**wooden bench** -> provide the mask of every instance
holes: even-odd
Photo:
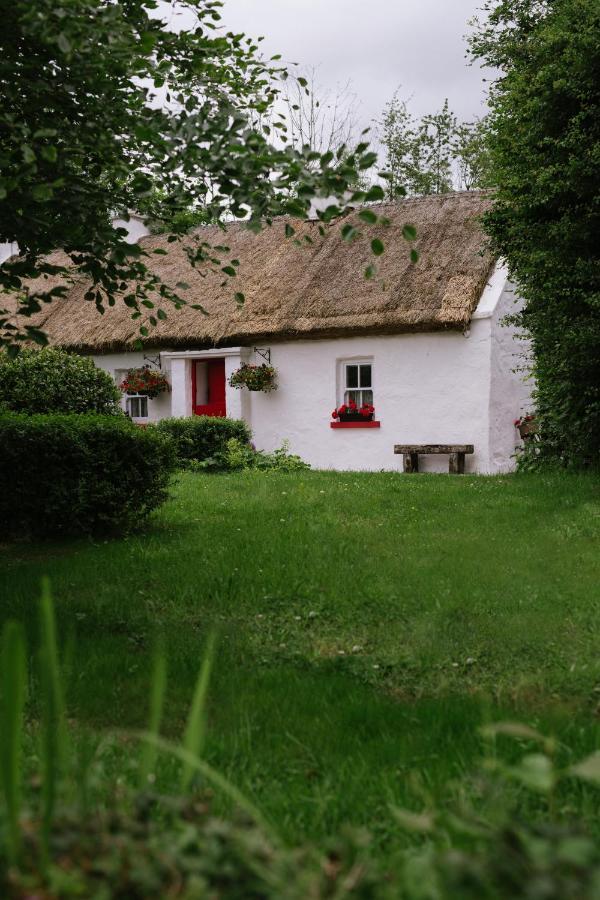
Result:
[[[428,445],[399,444],[394,446],[394,454],[403,454],[404,473],[415,473],[419,471],[419,455],[444,454],[449,455],[449,474],[464,474],[465,468],[465,454],[474,454],[474,445],[469,445],[432,444]]]

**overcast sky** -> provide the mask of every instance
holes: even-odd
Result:
[[[468,22],[482,5],[481,0],[333,0],[225,0],[223,19],[226,27],[255,36],[265,35],[264,47],[269,54],[280,52],[286,61],[299,63],[303,70],[318,67],[318,82],[332,89],[350,79],[359,104],[358,117],[365,127],[380,116],[382,108],[399,86],[402,98],[411,99],[410,107],[416,115],[436,111],[448,96],[452,108],[460,118],[467,120],[484,113],[484,95],[481,71],[467,64],[464,35],[468,32]]]

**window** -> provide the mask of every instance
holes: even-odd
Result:
[[[374,405],[373,382],[373,368],[372,361],[365,360],[342,361],[342,376],[343,402],[348,405],[353,400],[358,408],[364,404]]]
[[[127,413],[133,418],[148,418],[148,397],[143,395],[135,395],[126,397]]]

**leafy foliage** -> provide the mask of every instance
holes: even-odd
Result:
[[[185,465],[192,461],[201,462],[215,459],[225,452],[229,440],[234,439],[245,445],[250,445],[251,433],[247,424],[241,420],[235,420],[223,417],[193,416],[184,418],[170,418],[161,420],[156,426],[156,430],[161,434],[169,436],[174,442],[178,462]]]
[[[265,471],[270,470],[290,472],[309,469],[310,465],[302,460],[298,455],[289,453],[289,442],[284,441],[281,447],[270,453],[265,451],[256,450],[253,445],[244,444],[237,439],[233,438],[228,441],[224,453],[212,461],[217,465],[230,471],[243,470],[252,470]]]
[[[446,193],[454,189],[470,190],[490,186],[490,177],[488,162],[488,132],[486,119],[460,123],[445,99],[441,111],[415,119],[407,105],[396,93],[384,109],[381,133],[381,140],[386,153],[387,193],[389,200],[405,194],[422,195]]]
[[[141,520],[166,499],[168,482],[174,467],[173,443],[155,430],[138,428],[124,417],[68,414],[27,415],[4,412],[0,417],[0,533],[7,535],[76,535],[126,528]]]
[[[54,348],[33,349],[23,348],[15,358],[9,357],[6,353],[0,354],[0,402],[6,410],[30,413],[50,412],[95,413],[109,415],[121,415],[119,391],[110,375],[96,366],[91,359]]]
[[[6,805],[0,808],[0,882],[3,895],[17,898],[41,895],[48,897],[220,897],[224,900],[300,900],[352,896],[366,900],[552,900],[596,900],[600,875],[600,844],[596,836],[557,805],[561,785],[570,782],[593,797],[600,784],[600,754],[596,752],[576,762],[559,760],[559,744],[521,721],[502,721],[481,729],[487,743],[484,764],[462,779],[457,800],[439,809],[430,802],[419,812],[392,806],[387,812],[413,842],[387,846],[385,860],[376,858],[368,835],[352,830],[326,839],[321,846],[287,847],[253,805],[201,755],[212,651],[207,651],[198,677],[183,741],[166,741],[159,736],[160,716],[166,676],[166,660],[155,667],[150,706],[150,731],[129,733],[127,749],[116,772],[110,772],[105,760],[123,740],[104,733],[78,761],[75,749],[81,737],[67,718],[56,624],[49,588],[45,583],[39,613],[41,667],[29,669],[23,627],[11,621],[3,629],[0,718],[4,726],[3,741],[10,749],[10,764],[1,766],[1,786]],[[133,787],[128,778],[140,758],[144,767],[148,743],[181,765],[184,782],[178,795],[167,796]],[[39,701],[43,739],[34,750],[23,717],[24,686],[30,679]],[[206,790],[209,785],[227,794],[236,808],[225,820],[212,816]],[[61,769],[49,761],[54,752],[43,734],[51,721],[65,753]],[[58,798],[46,818],[44,797]],[[89,803],[89,784],[95,784],[94,804]],[[538,804],[538,814],[531,813],[531,800]],[[29,786],[41,782],[41,812],[40,793]]]
[[[23,338],[45,343],[43,327],[27,319],[47,302],[65,295],[71,281],[83,277],[89,285],[84,297],[102,312],[118,300],[124,284],[130,285],[122,298],[138,323],[141,340],[172,305],[177,308],[186,302],[178,287],[162,282],[151,270],[151,256],[140,245],[127,243],[125,230],[111,228],[112,213],[142,209],[149,198],[164,199],[148,211],[164,223],[174,241],[189,229],[189,218],[182,212],[202,210],[202,221],[221,222],[244,218],[255,232],[279,213],[305,218],[315,197],[333,198],[321,216],[326,222],[343,211],[346,202],[370,199],[369,191],[352,190],[360,172],[375,161],[365,142],[342,154],[323,153],[289,143],[282,114],[262,123],[280,95],[288,72],[260,55],[258,41],[221,28],[221,0],[180,0],[176,9],[194,21],[188,30],[178,30],[162,19],[165,7],[156,0],[132,0],[110,3],[98,0],[16,0],[6,7],[0,44],[0,83],[3,100],[0,111],[0,241],[17,242],[21,255],[0,268],[0,288],[17,297],[17,311],[5,302],[0,313],[0,339],[11,346]],[[200,237],[186,244],[191,265],[223,273],[227,246],[209,247]],[[67,264],[46,258],[57,247],[66,252]],[[43,275],[53,278],[51,283],[27,281]]]
[[[496,189],[494,206],[485,221],[493,249],[505,258],[525,303],[524,311],[514,318],[532,338],[537,411],[541,440],[535,451],[538,461],[559,460],[572,465],[600,461],[600,183],[600,8],[596,0],[504,0],[485,4],[490,19],[480,25],[470,42],[474,56],[500,72],[490,89],[491,168]]]
[[[229,386],[239,389],[245,387],[252,391],[260,391],[269,392],[276,389],[276,371],[274,367],[265,363],[259,364],[251,364],[244,363],[229,377]]]

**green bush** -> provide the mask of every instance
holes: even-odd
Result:
[[[27,415],[5,412],[0,417],[0,533],[6,535],[39,535],[90,533],[129,526],[158,506],[167,496],[166,490],[175,462],[173,443],[155,430],[136,427],[124,417],[68,414]]]
[[[193,416],[188,418],[175,418],[165,419],[158,423],[156,430],[161,433],[170,436],[174,442],[178,461],[184,465],[192,461],[200,462],[216,459],[226,452],[227,442],[233,438],[245,445],[249,445],[251,438],[251,431],[245,422],[221,417]]]
[[[14,359],[0,353],[0,409],[4,407],[17,412],[34,413],[62,412],[69,413],[95,413],[115,415],[121,414],[119,403],[121,395],[112,378],[105,372],[97,367],[90,359],[55,348],[22,349]]]
[[[244,444],[233,437],[227,443],[225,451],[221,458],[217,461],[221,463],[222,467],[231,470],[267,470],[290,471],[305,470],[310,468],[309,464],[303,461],[300,457],[289,452],[289,441],[284,441],[281,447],[272,452],[260,451],[255,450],[252,445]]]

